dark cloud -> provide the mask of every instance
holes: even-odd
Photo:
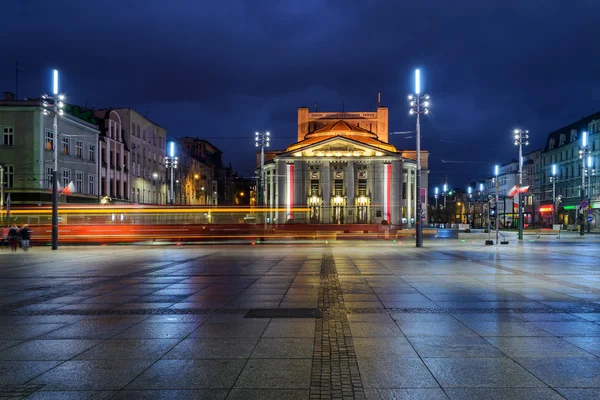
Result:
[[[321,110],[340,110],[343,101],[346,110],[366,110],[375,105],[378,91],[382,93],[382,102],[390,108],[390,129],[396,131],[412,130],[415,122],[407,113],[406,94],[411,91],[413,68],[423,68],[424,86],[434,99],[431,116],[423,121],[423,146],[432,152],[431,179],[436,185],[447,173],[454,186],[490,172],[493,163],[514,159],[510,130],[519,125],[532,131],[532,148],[543,146],[547,133],[600,108],[600,84],[597,78],[600,67],[600,50],[596,30],[600,6],[596,0],[569,2],[558,0],[457,1],[427,0],[416,2],[382,1],[225,1],[221,2],[100,0],[55,2],[19,1],[1,6],[5,16],[1,32],[0,90],[14,90],[14,61],[22,62],[20,95],[33,97],[49,89],[48,68],[57,67],[62,71],[62,87],[72,101],[97,107],[128,106],[148,115],[175,136],[193,135],[211,138],[238,170],[250,175],[253,164],[252,132],[257,129],[271,129],[275,147],[283,148],[294,140],[296,133],[296,108],[302,106],[313,107],[317,101]],[[415,147],[412,140],[392,137],[393,144],[402,148]]]

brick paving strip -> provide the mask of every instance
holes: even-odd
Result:
[[[316,327],[313,352],[310,386],[310,399],[365,399],[363,386],[359,371],[357,358],[353,343],[348,320],[345,310],[341,287],[338,277],[333,256],[330,249],[326,248],[322,258],[321,271],[321,277],[318,300],[318,308],[322,310],[324,316],[316,321]]]

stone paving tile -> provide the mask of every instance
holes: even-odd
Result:
[[[398,325],[403,333],[408,337],[413,336],[432,336],[475,337],[478,335],[462,323],[455,320],[453,321],[439,321],[435,322],[415,321],[398,321]]]
[[[0,352],[0,360],[26,360],[37,361],[46,360],[50,361],[57,360],[68,360],[96,345],[102,342],[99,340],[90,340],[84,339],[68,340],[31,340],[13,347],[7,350]]]
[[[312,358],[314,339],[311,337],[296,337],[292,338],[288,337],[280,338],[281,337],[276,338],[263,336],[252,353],[252,358],[269,358],[273,359],[278,358],[304,358],[308,359]]]
[[[312,361],[309,359],[249,359],[239,377],[235,385],[236,388],[257,388],[308,389],[310,386],[310,378]]]
[[[600,400],[600,388],[592,388],[594,389],[586,388],[581,389],[573,388],[555,388],[565,398],[569,400]]]
[[[385,323],[375,324],[368,322],[350,322],[350,327],[353,337],[402,337],[404,336],[401,331],[399,327],[391,321]]]
[[[242,359],[200,359],[198,360],[159,360],[127,386],[126,390],[135,389],[194,389],[221,388],[228,389],[233,386],[246,361]]]
[[[487,322],[467,321],[463,323],[479,335],[492,337],[495,336],[550,336],[550,334],[536,326],[532,323],[515,321],[504,321],[500,323],[496,322]]]
[[[510,359],[506,358],[425,358],[424,361],[431,372],[443,388],[454,387],[545,387],[544,383]]]
[[[520,400],[524,399],[531,400],[559,400],[564,398],[551,388],[446,388],[445,391],[451,400],[479,399],[492,400]]]
[[[576,346],[556,337],[488,337],[486,340],[505,354],[512,358],[538,358],[561,357],[593,357],[593,355],[587,352],[582,350]]]
[[[378,358],[382,359],[386,358],[395,359],[401,362],[400,358],[418,358],[418,356],[410,342],[405,338],[400,336],[398,337],[383,337],[369,338],[359,337],[353,338],[353,342],[357,356],[360,358]]]
[[[0,361],[0,385],[20,385],[29,381],[39,375],[51,369],[60,364],[60,361]]]
[[[560,322],[532,322],[533,325],[555,336],[593,336],[600,337],[600,325],[589,322],[580,322],[562,321]]]
[[[0,325],[0,339],[26,340],[38,337],[48,332],[51,332],[59,329],[65,326],[65,324],[17,324],[13,325]]]
[[[38,391],[28,396],[27,395],[27,400],[106,400],[114,398],[114,397],[117,392],[113,391]]]
[[[400,399],[405,400],[447,400],[448,398],[442,389],[436,388],[412,389],[369,389],[365,390],[366,400],[396,400]]]
[[[164,356],[163,359],[200,359],[223,358],[249,358],[258,341],[258,338],[210,338],[187,339],[183,340]]]
[[[500,351],[482,338],[478,337],[468,337],[428,336],[412,336],[407,338],[420,357],[427,358],[481,358],[504,357],[505,355]]]
[[[600,357],[600,339],[596,337],[562,337],[562,339],[590,353]]]
[[[216,389],[212,390],[126,390],[118,392],[111,400],[223,400],[227,398],[228,390],[221,390]]]
[[[517,358],[517,362],[549,386],[554,387],[589,388],[600,388],[600,359],[594,358]]]
[[[203,324],[190,335],[189,338],[210,337],[261,337],[269,322],[269,319],[263,320],[254,319],[250,320],[247,319],[233,322],[226,322],[214,323],[210,320]]]
[[[165,354],[180,341],[177,339],[108,339],[91,349],[82,353],[75,357],[76,360],[114,360],[123,359],[128,360],[143,359],[156,360]]]
[[[142,338],[169,339],[184,338],[196,329],[201,324],[197,323],[158,323],[158,324],[142,322],[128,329],[123,331],[115,336],[117,338],[134,338],[132,339]]]
[[[266,389],[233,389],[229,394],[226,400],[304,400],[309,399],[309,390],[302,390]]]
[[[264,332],[263,337],[306,337],[313,338],[315,334],[315,319],[295,319],[293,318],[289,319],[272,319]]]
[[[90,360],[78,361],[67,361],[34,379],[29,383],[45,385],[43,390],[118,390],[122,388],[151,365],[152,360]]]
[[[363,384],[365,388],[430,388],[439,387],[435,380],[424,364],[420,359],[411,358],[399,360],[392,360],[386,359],[380,360],[372,358],[360,357],[358,361]]]

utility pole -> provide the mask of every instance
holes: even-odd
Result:
[[[428,114],[429,98],[430,98],[429,94],[421,95],[420,78],[420,69],[415,69],[415,94],[407,96],[410,103],[410,115],[416,114],[416,162],[417,166],[416,187],[415,200],[416,198],[416,214],[415,218],[416,226],[416,247],[423,247],[422,226],[422,207],[420,191],[421,193],[421,166],[420,143],[420,114]]]
[[[527,145],[529,144],[528,139],[528,130],[514,129],[514,144],[519,146],[519,186],[519,190],[518,192],[519,196],[518,203],[519,210],[518,233],[518,239],[521,240],[523,239],[523,207],[524,209],[522,186],[522,179],[523,159],[522,150],[523,144]]]
[[[53,70],[53,92],[52,96],[46,95],[47,94],[42,95],[42,108],[44,116],[53,115],[53,135],[54,157],[54,166],[52,174],[52,250],[58,250],[58,144],[58,117],[63,115],[64,102],[65,96],[58,93],[58,88],[59,84],[58,77],[58,70]]]

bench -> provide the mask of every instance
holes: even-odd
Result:
[[[555,235],[558,238],[560,238],[560,230],[548,229],[540,229],[538,230],[533,230],[523,231],[524,236],[525,235],[535,235],[538,239],[542,236],[551,236]]]

